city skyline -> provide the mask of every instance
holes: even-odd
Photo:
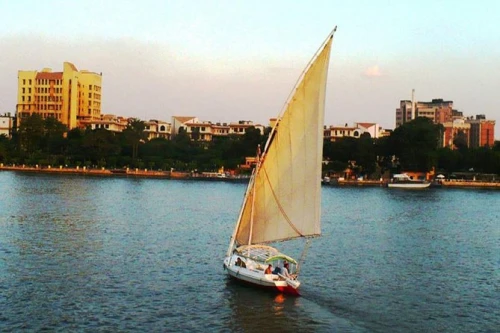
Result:
[[[486,114],[487,119],[497,120],[496,131],[498,139],[500,114],[495,102],[495,88],[500,87],[500,24],[495,22],[495,13],[500,11],[500,4],[490,1],[478,3],[457,3],[453,1],[421,2],[361,1],[347,4],[339,1],[316,1],[290,4],[285,1],[264,2],[222,1],[124,1],[118,9],[113,1],[88,1],[82,5],[59,1],[0,1],[1,20],[0,47],[2,51],[0,85],[0,112],[15,112],[18,70],[40,70],[47,66],[58,72],[64,61],[72,62],[79,68],[102,73],[102,113],[149,119],[169,119],[173,116],[184,115],[195,116],[202,120],[226,122],[243,119],[265,124],[280,111],[299,75],[322,41],[336,24],[339,28],[334,40],[327,92],[325,124],[373,122],[390,129],[395,127],[395,112],[400,100],[411,99],[411,90],[415,88],[415,99],[419,101],[441,98],[454,101],[454,107],[466,115]]]

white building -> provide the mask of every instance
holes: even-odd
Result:
[[[14,117],[12,117],[10,112],[8,112],[3,115],[0,115],[0,135],[4,135],[10,138],[13,125],[14,121]]]

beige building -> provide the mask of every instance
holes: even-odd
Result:
[[[145,130],[148,134],[148,140],[149,140],[157,138],[162,138],[169,139],[171,138],[171,134],[172,128],[171,124],[167,122],[158,120],[150,120],[146,122],[145,123]]]
[[[83,129],[88,128],[93,129],[91,130],[98,129],[105,129],[114,132],[121,132],[127,127],[128,123],[128,118],[114,115],[110,114],[103,114],[105,115],[100,115],[99,119],[95,119],[89,120],[85,119],[79,121],[79,127]]]
[[[347,124],[344,126],[332,126],[326,127],[325,125],[324,132],[324,139],[333,142],[337,141],[342,138],[349,137],[355,138],[359,138],[365,131],[364,129],[361,129],[356,126],[348,126]]]
[[[3,115],[0,115],[0,136],[4,135],[10,138],[14,120],[10,112],[8,112]]]
[[[397,127],[418,117],[425,117],[430,119],[435,123],[443,123],[453,121],[453,101],[446,101],[442,99],[433,99],[429,102],[424,102],[420,101],[416,102],[408,100],[400,100],[400,107],[396,109],[396,127]]]
[[[100,119],[101,107],[101,99],[102,75],[97,73],[91,72],[86,70],[78,71],[74,65],[68,62],[64,62],[62,72],[54,72],[49,68],[45,68],[41,71],[26,71],[22,70],[18,71],[18,85],[17,104],[16,109],[18,126],[23,119],[35,113],[41,115],[44,119],[50,117],[55,118],[64,124],[70,129],[77,127],[81,120],[87,121]]]
[[[176,116],[172,118],[172,136],[178,133],[182,130],[188,134],[192,140],[199,141],[212,141],[214,136],[244,135],[250,127],[258,129],[262,135],[266,129],[263,125],[255,124],[251,121],[242,120],[237,122],[225,123],[213,123],[209,121],[204,121],[200,122],[197,117],[186,117]]]
[[[83,129],[88,128],[93,129],[103,129],[114,132],[122,132],[127,128],[128,124],[130,118],[115,115],[111,114],[100,115],[100,119],[94,120],[81,120],[79,123],[79,127]],[[159,138],[171,139],[171,124],[167,122],[158,120],[150,120],[144,122],[145,126],[144,132],[146,132],[148,136],[148,140]]]

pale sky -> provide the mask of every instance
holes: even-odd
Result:
[[[500,109],[496,99],[500,85],[500,1],[433,0],[367,1],[219,0],[136,1],[100,0],[73,1],[47,0],[0,0],[0,113],[16,111],[17,70],[40,70],[46,66],[60,72],[64,61],[71,61],[77,68],[103,73],[102,113],[170,121],[172,115],[197,116],[200,120],[223,121],[252,120],[267,126],[269,118],[277,116],[302,70],[334,26],[338,26],[332,50],[328,82],[325,121],[327,125],[351,125],[355,122],[375,122],[391,130],[395,125],[395,111],[401,99],[411,99],[411,90],[415,89],[416,101],[429,101],[435,97],[454,101],[454,107],[468,116],[483,114],[497,122],[495,137],[500,139]]]

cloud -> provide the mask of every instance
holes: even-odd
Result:
[[[370,67],[365,70],[364,75],[368,77],[379,77],[383,75],[378,65],[375,65]]]

